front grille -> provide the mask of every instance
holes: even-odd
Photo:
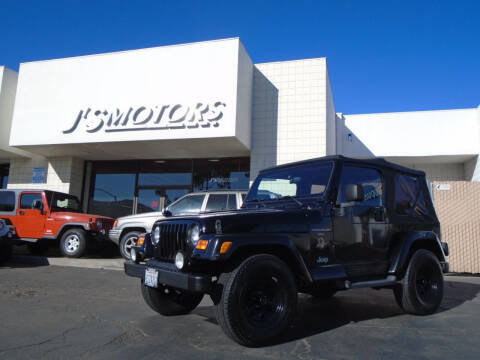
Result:
[[[160,229],[160,241],[157,247],[157,257],[163,259],[170,261],[173,261],[177,252],[181,250],[186,252],[187,248],[187,234],[190,224],[185,222],[165,222],[158,225]]]

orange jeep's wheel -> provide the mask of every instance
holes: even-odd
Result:
[[[70,229],[65,232],[62,237],[60,243],[60,249],[63,255],[68,257],[75,258],[81,257],[86,251],[86,239],[87,235],[83,229]]]

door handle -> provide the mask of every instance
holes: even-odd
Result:
[[[20,215],[24,215],[24,211],[22,210],[20,210]]]

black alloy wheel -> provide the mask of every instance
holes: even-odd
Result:
[[[290,325],[295,315],[297,300],[297,292],[295,280],[288,266],[281,260],[275,256],[266,254],[259,254],[246,259],[230,273],[225,273],[220,276],[217,286],[221,289],[221,296],[215,300],[216,304],[216,316],[218,322],[227,336],[242,345],[254,347],[270,343],[279,337]]]
[[[278,274],[272,269],[265,269],[265,271],[257,275],[254,280],[247,284],[246,288],[240,295],[240,307],[246,320],[254,326],[262,328],[274,326],[280,322],[284,315],[288,298],[287,290],[279,284]]]
[[[141,289],[142,295],[145,301],[150,308],[160,314],[166,316],[180,315],[189,313],[196,308],[203,298],[203,293],[194,293],[161,285],[157,288],[147,287],[142,280],[141,285]]]
[[[431,252],[425,249],[420,249],[415,252],[411,258],[403,279],[401,283],[394,287],[395,298],[399,306],[409,313],[420,315],[425,315],[434,313],[440,305],[443,297],[443,274],[437,257]]]

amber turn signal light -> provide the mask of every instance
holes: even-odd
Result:
[[[197,250],[206,250],[208,245],[208,240],[199,240],[196,247]]]
[[[116,228],[118,224],[118,220],[115,220],[113,226],[113,228]]]
[[[224,242],[224,244],[223,242],[220,250],[220,254],[224,254],[227,253],[230,248],[232,244],[232,242]]]
[[[144,244],[145,238],[146,237],[141,236],[143,237],[139,237],[137,241],[137,246],[142,246]]]

